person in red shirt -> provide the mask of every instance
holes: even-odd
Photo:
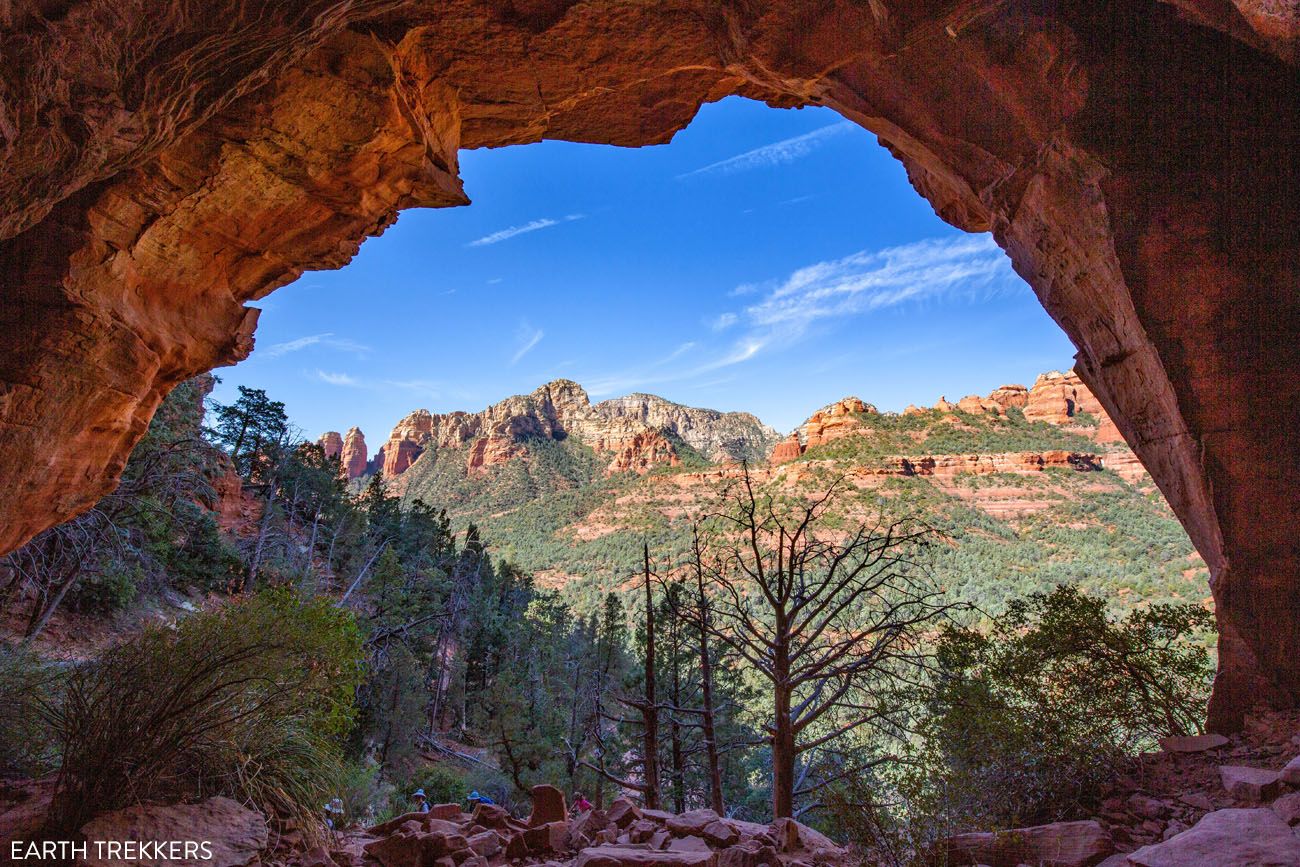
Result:
[[[592,810],[592,804],[585,798],[581,792],[574,792],[573,797],[573,809],[580,814]]]

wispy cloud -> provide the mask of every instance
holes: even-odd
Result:
[[[363,384],[357,378],[345,373],[331,372],[318,369],[316,373],[317,378],[326,383],[337,386],[358,387]]]
[[[523,234],[582,219],[584,218],[585,214],[570,214],[557,219],[548,217],[537,219],[521,225],[509,227],[489,234],[469,242],[467,246],[475,247],[495,244]]]
[[[540,343],[544,336],[543,329],[534,329],[526,323],[522,323],[518,333],[520,344],[508,363],[512,366],[516,364],[526,355]]]
[[[739,316],[734,312],[729,311],[721,314],[714,318],[710,324],[711,329],[715,332],[723,331],[735,325],[739,320]]]
[[[728,174],[789,163],[808,155],[827,138],[850,129],[853,125],[847,121],[841,121],[804,134],[762,146],[679,175],[678,179],[714,172]]]
[[[335,386],[361,389],[374,392],[385,392],[402,391],[428,398],[441,398],[445,391],[442,383],[436,381],[421,379],[363,379],[351,374],[317,369],[312,375],[315,379]]]
[[[267,359],[277,358],[313,346],[322,346],[359,355],[365,355],[370,351],[370,347],[349,338],[336,337],[331,331],[319,334],[306,336],[292,340],[269,345],[260,351],[260,357]]]
[[[689,380],[751,361],[761,355],[793,346],[808,338],[819,324],[842,321],[896,305],[958,299],[977,301],[1014,290],[1018,285],[1008,261],[989,236],[961,236],[930,240],[874,251],[863,251],[809,265],[764,285],[748,285],[730,295],[762,295],[741,309],[724,313],[708,323],[714,332],[729,331],[733,336],[712,350],[704,348],[693,354],[694,363],[684,367],[664,363],[680,359],[682,352],[619,374],[592,378],[587,387],[593,395],[615,394],[656,384]]]
[[[764,299],[744,309],[743,316],[751,328],[785,336],[797,336],[818,320],[851,316],[905,303],[957,295],[975,298],[1012,286],[1010,264],[989,235],[926,240],[876,251],[861,251],[839,259],[820,262],[796,270],[769,291]]]

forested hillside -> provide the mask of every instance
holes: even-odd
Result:
[[[47,776],[48,825],[73,832],[97,811],[226,795],[252,807],[300,844],[319,839],[319,805],[338,803],[331,821],[366,824],[401,813],[416,787],[436,801],[462,801],[473,789],[517,810],[538,783],[587,792],[598,806],[621,796],[677,813],[700,807],[758,823],[792,816],[873,851],[924,844],[955,820],[1000,825],[1068,818],[1096,804],[1124,754],[1198,729],[1211,671],[1204,568],[1144,472],[1073,395],[1058,418],[1046,403],[950,405],[892,416],[852,398],[822,409],[780,443],[750,417],[666,408],[675,429],[591,410],[575,383],[550,384],[464,441],[426,439],[399,479],[296,434],[283,405],[257,389],[206,409],[207,377],[174,390],[132,456],[120,487],[80,518],[42,534],[1,563],[6,621],[0,656],[0,772],[25,779]],[[727,448],[750,449],[757,438],[773,445],[767,461],[733,461]]]

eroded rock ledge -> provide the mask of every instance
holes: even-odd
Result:
[[[1296,3],[1204,0],[1082,2],[682,2],[667,4],[555,0],[148,2],[144,0],[17,0],[0,11],[0,154],[0,275],[0,550],[86,507],[111,487],[162,395],[182,378],[249,353],[257,310],[244,306],[310,269],[339,267],[406,207],[463,205],[456,151],[555,138],[633,146],[665,142],[707,101],[738,93],[785,107],[824,104],[878,134],[940,216],[960,228],[991,231],[1079,349],[1077,371],[1156,479],[1211,568],[1223,638],[1213,723],[1231,728],[1255,699],[1294,705],[1300,698],[1300,561],[1294,517],[1300,458],[1292,409],[1300,396],[1300,244]]]

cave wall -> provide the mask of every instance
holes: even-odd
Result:
[[[1077,367],[1160,485],[1210,567],[1221,630],[1221,665],[1210,721],[1231,729],[1251,703],[1300,704],[1300,570],[1295,513],[1300,451],[1291,421],[1300,388],[1300,241],[1298,7],[1291,0],[1043,2],[859,2],[472,0],[302,0],[292,3],[221,0],[19,0],[0,11],[5,67],[0,73],[0,201],[0,550],[8,550],[106,493],[166,390],[193,373],[240,360],[251,350],[257,299],[311,269],[340,267],[404,208],[466,205],[457,174],[457,150],[557,139],[635,146],[667,142],[706,101],[737,93],[784,107],[827,105],[878,135],[943,219],[968,231],[990,230],[1078,348]]]

